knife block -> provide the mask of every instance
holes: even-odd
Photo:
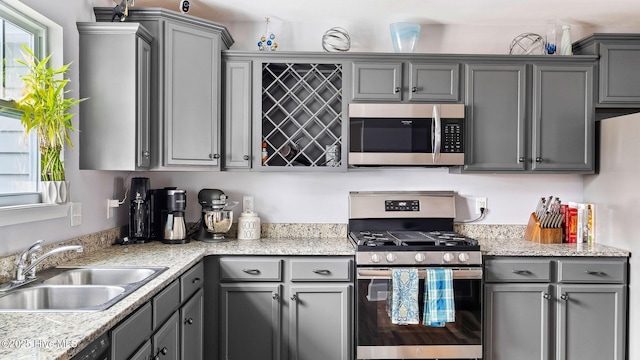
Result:
[[[526,240],[539,243],[548,244],[562,243],[562,228],[542,228],[538,219],[535,213],[531,213],[524,236]]]

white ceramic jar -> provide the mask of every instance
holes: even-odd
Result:
[[[248,210],[241,213],[238,219],[238,240],[255,240],[260,238],[261,232],[261,221],[257,213],[250,210]]]

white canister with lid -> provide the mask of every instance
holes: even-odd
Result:
[[[239,215],[238,222],[238,240],[253,240],[260,239],[261,233],[261,221],[257,213],[250,210],[246,210]]]

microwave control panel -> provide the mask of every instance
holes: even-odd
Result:
[[[441,153],[464,153],[463,144],[463,123],[462,119],[442,119],[441,141]]]

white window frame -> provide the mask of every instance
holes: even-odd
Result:
[[[62,50],[63,46],[63,28],[36,11],[28,7],[18,0],[3,0],[0,4],[0,12],[4,18],[30,32],[34,32],[34,52],[38,55],[49,53],[48,49],[56,49],[50,61],[52,66],[57,67],[63,64]],[[3,226],[57,218],[68,217],[70,204],[42,204],[39,192],[33,193],[9,194],[0,195],[0,227]],[[39,186],[39,173],[37,177]]]

